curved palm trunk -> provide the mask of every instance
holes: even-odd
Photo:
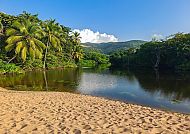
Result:
[[[44,57],[44,61],[43,68],[46,69],[46,63],[48,50],[49,44],[49,38],[47,44]]]

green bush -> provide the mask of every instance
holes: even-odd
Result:
[[[27,60],[24,64],[24,69],[27,70],[38,69],[42,69],[43,68],[43,64],[42,60],[38,59],[34,59],[36,60]]]
[[[47,55],[47,68],[60,68],[64,67],[65,68],[73,68],[77,67],[77,66],[73,60],[67,60],[69,59],[63,56],[64,55],[60,56],[59,56],[51,53]]]
[[[6,63],[0,59],[0,74],[9,73],[23,73],[23,70],[18,66],[17,66],[14,64],[13,63],[9,64]]]
[[[76,68],[78,66],[73,62],[68,62],[64,63],[64,68]]]
[[[110,64],[108,55],[106,55],[96,50],[91,50],[89,51],[85,51],[84,57],[80,62],[80,66],[87,67],[93,67],[98,66],[104,64]]]
[[[95,67],[96,66],[96,62],[93,60],[81,60],[79,64],[81,65],[79,66],[86,67]]]

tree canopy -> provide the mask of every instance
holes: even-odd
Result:
[[[177,69],[190,70],[190,34],[178,33],[171,36],[164,40],[157,40],[155,39],[149,42],[141,41],[131,41],[120,43],[112,43],[90,44],[88,43],[81,45],[80,34],[72,31],[69,27],[64,26],[51,19],[43,21],[39,19],[37,14],[33,15],[24,11],[23,13],[16,16],[0,13],[0,57],[1,65],[0,70],[7,70],[2,67],[5,66],[9,63],[14,66],[18,66],[24,69],[48,68],[67,67],[72,67],[83,66],[94,67],[98,65],[102,65],[106,64],[110,66],[110,61],[113,67],[140,67],[162,69]],[[102,53],[107,51],[107,55]],[[88,46],[90,47],[83,47]]]
[[[83,54],[80,45],[80,35],[77,33],[73,33],[70,28],[64,26],[58,23],[54,20],[46,20],[44,21],[39,19],[37,14],[33,15],[24,11],[23,13],[17,16],[7,15],[9,14],[0,13],[0,51],[1,49],[0,55],[4,55],[0,57],[4,62],[17,64],[17,65],[25,67],[29,64],[41,64],[40,67],[48,68],[48,65],[52,67],[52,65],[49,64],[53,64],[64,66],[67,64],[75,66],[76,57],[79,61]],[[56,57],[54,62],[49,63],[51,60],[46,61],[51,57]],[[31,65],[29,65],[32,69],[32,66],[35,68],[35,66]],[[64,64],[60,64],[61,61]]]
[[[166,69],[178,69],[189,70],[190,68],[190,34],[178,33],[169,37],[165,40],[159,41],[151,41],[144,44],[139,47],[141,48],[134,48],[126,50],[118,51],[111,54],[110,59],[111,62],[113,66],[128,67],[126,66],[153,68]]]

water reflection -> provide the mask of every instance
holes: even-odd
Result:
[[[35,91],[62,91],[75,92],[79,83],[81,75],[81,71],[77,69],[66,69],[64,70],[49,70],[45,72],[46,71],[36,71],[28,72],[24,74],[18,75],[12,74],[14,75],[1,76],[0,79],[0,86],[5,87],[9,89],[16,90]]]
[[[190,113],[190,77],[189,73],[158,72],[146,70],[137,70],[133,71],[125,70],[107,70],[96,69],[98,70],[90,69],[67,69],[63,70],[37,71],[29,72],[22,75],[9,75],[0,77],[0,86],[8,88],[14,90],[20,90],[43,91],[55,91],[74,92],[96,96],[100,96],[123,101],[160,108],[162,108],[176,111]]]
[[[130,81],[138,81],[142,89],[150,93],[151,94],[155,94],[159,93],[163,96],[174,99],[179,100],[183,100],[190,99],[190,72],[182,72],[178,73],[170,72],[159,72],[159,74],[153,71],[147,70],[140,70],[126,71],[112,70],[112,74],[123,76],[127,76],[129,82]]]
[[[84,94],[88,94],[96,96],[100,96],[108,98],[115,99],[128,102],[159,108],[171,110],[182,112],[190,113],[190,77],[189,73],[158,72],[147,70],[126,71],[124,70],[106,70],[99,72],[95,72],[92,70],[85,70],[82,76],[81,81],[78,87],[79,91]]]
[[[81,79],[78,89],[81,93],[86,94],[92,94],[96,92],[101,92],[105,90],[114,89],[117,84],[117,79],[113,76],[111,74],[107,74],[105,75],[96,73],[84,72]]]

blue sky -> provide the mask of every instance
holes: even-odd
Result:
[[[165,36],[179,32],[190,32],[190,0],[0,0],[0,11],[10,14],[16,15],[24,11],[32,13],[38,13],[40,18],[46,20],[44,19],[55,18],[59,22],[74,29],[89,29],[95,32],[98,31],[101,33],[107,33],[115,36],[121,41],[133,39],[139,39],[150,40],[153,34],[160,34]]]

